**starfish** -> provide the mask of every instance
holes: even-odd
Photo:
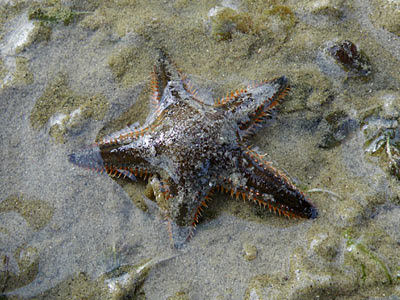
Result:
[[[129,127],[104,138],[87,149],[70,155],[69,160],[74,164],[114,176],[135,180],[137,177],[148,180],[161,213],[167,221],[170,234],[175,247],[179,248],[192,236],[202,212],[214,192],[227,192],[233,197],[251,201],[277,214],[292,218],[301,218],[312,219],[318,216],[317,210],[306,196],[294,186],[286,175],[276,169],[257,152],[248,146],[248,139],[257,132],[271,115],[271,111],[289,91],[288,79],[282,77],[267,81],[230,93],[227,97],[208,103],[200,98],[185,74],[176,68],[161,52],[151,76],[152,102],[153,108],[143,127]]]

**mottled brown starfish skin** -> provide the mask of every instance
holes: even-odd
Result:
[[[175,247],[181,247],[192,235],[202,211],[213,192],[227,192],[234,197],[252,201],[280,215],[295,218],[316,218],[318,213],[307,197],[291,183],[285,175],[274,168],[257,153],[246,145],[247,138],[254,134],[270,113],[274,107],[289,91],[287,79],[282,77],[234,92],[212,104],[200,100],[185,75],[176,69],[161,53],[152,75],[152,93],[153,111],[148,117],[145,126],[136,129],[132,128],[112,134],[101,141],[91,148],[69,156],[71,163],[115,176],[133,179],[137,177],[146,178],[152,176],[151,182],[159,187],[157,201],[161,212],[168,221],[170,231]]]

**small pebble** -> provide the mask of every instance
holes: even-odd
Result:
[[[244,243],[243,245],[244,257],[247,261],[251,261],[255,259],[257,255],[257,250],[256,246],[253,245],[248,243]]]

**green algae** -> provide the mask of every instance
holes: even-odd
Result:
[[[297,21],[295,15],[288,6],[276,5],[268,9],[264,9],[261,14],[251,14],[247,12],[240,12],[228,7],[220,8],[215,15],[211,17],[211,36],[218,41],[222,41],[231,40],[235,32],[246,34],[250,34],[259,36],[266,32],[269,37],[276,36],[276,34],[281,34],[281,32],[288,33],[295,25]],[[272,30],[270,29],[277,26],[281,28],[278,30]]]
[[[47,87],[41,96],[36,102],[30,116],[30,122],[32,127],[36,130],[43,128],[55,114],[59,114],[60,119],[53,124],[50,124],[50,135],[54,137],[57,142],[63,143],[66,135],[70,129],[79,125],[85,120],[89,118],[96,120],[102,120],[108,110],[109,105],[105,98],[100,94],[91,96],[87,96],[79,95],[69,88],[65,75],[59,74]]]
[[[61,23],[66,26],[70,24],[73,20],[76,14],[71,8],[62,5],[60,0],[52,0],[46,2],[43,4],[33,4],[30,8],[28,14],[28,18],[31,20],[36,20],[40,21],[44,23]]]
[[[226,7],[221,9],[217,12],[215,16],[211,17],[211,35],[218,41],[228,40],[232,38],[232,34],[236,31],[243,33],[249,33],[252,29],[252,25],[253,21],[248,13],[239,12],[231,8]]]
[[[54,208],[50,205],[44,201],[18,194],[14,194],[9,196],[4,200],[0,203],[0,212],[6,212],[13,211],[21,215],[32,228],[36,231],[41,230],[51,219],[54,213]]]
[[[390,239],[387,235],[380,231],[376,230],[373,232],[367,232],[362,236],[357,239],[354,238],[354,233],[350,228],[343,231],[343,235],[346,240],[347,251],[345,257],[349,263],[360,268],[360,276],[362,283],[374,284],[379,283],[392,285],[394,281],[392,273],[384,260],[374,251],[363,242],[365,240],[368,244],[377,243],[380,245],[374,245],[378,250],[383,239],[390,241]]]
[[[281,23],[283,27],[283,31],[286,32],[290,31],[296,24],[297,23],[297,19],[290,7],[281,5],[273,5],[272,8],[264,10],[262,14],[267,17],[267,20],[271,21],[263,23],[266,25],[272,21],[273,18],[278,18],[279,23]],[[263,26],[260,21],[264,20],[265,19],[261,19],[256,21],[259,25],[259,26]],[[260,30],[261,28],[257,29]]]

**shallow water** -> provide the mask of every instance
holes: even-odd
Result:
[[[191,1],[167,2],[142,1],[64,1],[62,5],[43,2],[40,8],[56,17],[43,23],[27,19],[35,6],[29,2],[1,1],[0,56],[0,135],[1,139],[0,198],[0,294],[11,299],[118,299],[128,295],[133,299],[366,299],[398,299],[400,295],[400,197],[399,180],[393,173],[398,148],[400,109],[400,4],[395,1]],[[142,210],[145,183],[127,183],[74,167],[68,161],[68,154],[91,144],[100,136],[136,122],[143,123],[148,112],[149,78],[157,48],[163,48],[178,67],[190,76],[202,95],[218,98],[255,80],[262,80],[284,75],[289,78],[292,89],[274,117],[252,142],[276,167],[285,172],[308,195],[319,210],[319,217],[312,221],[288,220],[227,196],[216,195],[191,241],[181,250],[172,249],[164,222],[156,212]],[[353,42],[363,57],[367,76],[354,64],[342,65],[328,50],[346,40]],[[73,12],[70,24],[63,24],[69,12]],[[124,281],[113,270],[128,274]],[[117,279],[125,289],[112,287]],[[377,151],[367,151],[372,143]],[[150,267],[139,268],[150,261]]]

